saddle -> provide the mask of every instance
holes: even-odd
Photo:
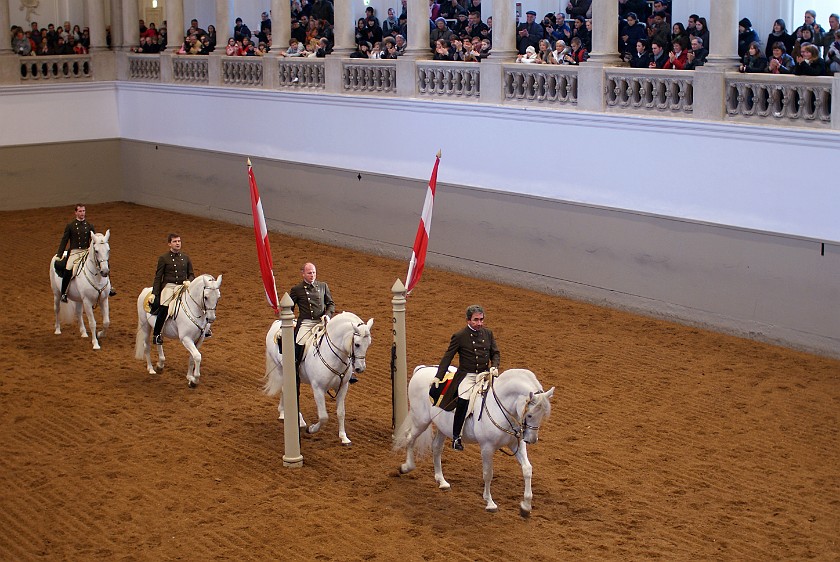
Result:
[[[322,317],[320,323],[312,327],[306,332],[299,331],[296,344],[303,346],[303,357],[302,361],[304,361],[306,357],[310,347],[326,333],[326,325],[328,321],[326,317]],[[282,329],[275,334],[274,340],[282,354]]]
[[[442,381],[433,377],[429,392],[429,397],[432,405],[440,408],[446,411],[452,411],[455,409],[458,396],[458,387],[461,380],[455,381],[455,377],[457,370],[454,366],[450,366]]]

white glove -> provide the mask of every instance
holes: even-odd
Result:
[[[493,377],[498,377],[499,373],[498,368],[494,367],[491,367],[489,370],[490,375]]]
[[[183,282],[183,286],[185,287],[189,287],[190,283],[190,280],[184,280]]]

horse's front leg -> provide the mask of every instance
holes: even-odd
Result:
[[[345,399],[349,386],[349,382],[341,382],[336,398],[337,405],[338,435],[343,445],[351,445],[351,441],[347,436],[345,429]]]
[[[438,431],[435,436],[432,443],[434,468],[435,479],[438,484],[439,489],[444,490],[450,490],[450,485],[444,478],[442,470],[442,453],[444,446],[446,436],[442,431]]]
[[[54,301],[55,323],[55,329],[54,333],[57,335],[61,335],[60,320],[60,307],[61,303],[60,299],[60,295],[54,291]]]
[[[99,350],[100,346],[97,335],[96,322],[93,307],[93,303],[87,299],[83,299],[83,306],[85,314],[87,317],[92,338],[93,348],[95,350]]]
[[[531,484],[532,478],[532,467],[527,455],[527,447],[524,440],[520,440],[518,446],[517,450],[515,455],[521,466],[524,479],[524,498],[520,505],[520,515],[524,517],[529,517],[532,507],[532,499],[533,497]]]
[[[325,402],[325,391],[316,384],[316,381],[312,381],[311,383],[319,420],[314,424],[310,425],[307,430],[307,433],[313,434],[318,432],[320,430],[321,424],[326,422],[328,418],[328,415]]]
[[[83,306],[81,302],[77,302],[73,301],[72,306],[74,306],[74,309],[77,323],[79,324],[80,334],[83,339],[88,337],[86,326],[83,320]]]
[[[181,338],[181,342],[188,351],[190,355],[190,363],[187,374],[188,384],[189,388],[195,388],[198,383],[200,376],[200,371],[201,355],[197,347],[191,338],[186,336]]]
[[[104,338],[107,330],[110,326],[109,303],[107,292],[110,289],[106,287],[104,295],[100,304],[101,311],[102,317],[102,329],[97,335],[98,338]]]
[[[491,495],[490,489],[493,476],[493,457],[495,450],[494,446],[491,444],[482,445],[481,452],[483,469],[482,470],[485,487],[484,488],[483,497],[486,502],[486,511],[491,512],[496,512],[498,508]]]

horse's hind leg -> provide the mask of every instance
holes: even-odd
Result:
[[[349,386],[349,382],[347,383],[342,382],[340,386],[336,397],[337,407],[338,431],[339,437],[343,445],[351,445],[351,441],[347,436],[345,429],[345,399]]]
[[[516,453],[516,457],[521,466],[524,479],[524,498],[520,505],[520,515],[524,517],[529,517],[532,507],[532,499],[533,497],[531,484],[532,478],[532,467],[527,455],[527,448],[524,441],[520,441],[519,446]]]
[[[434,468],[435,480],[438,484],[439,489],[444,490],[449,490],[450,486],[443,476],[442,467],[442,453],[446,437],[440,430],[435,435],[432,444]]]
[[[60,321],[60,307],[61,303],[60,299],[60,295],[54,291],[54,300],[55,322],[55,329],[54,334],[59,335],[61,334]]]
[[[79,324],[80,334],[83,339],[88,337],[87,329],[83,320],[83,308],[81,302],[73,302],[72,306],[74,306],[75,313],[78,324]]]
[[[483,497],[486,502],[486,511],[491,512],[496,512],[498,508],[491,495],[490,488],[493,476],[493,455],[495,450],[491,444],[481,446],[481,451],[483,470],[484,488]]]

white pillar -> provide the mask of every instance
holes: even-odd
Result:
[[[124,0],[123,3],[122,15],[123,43],[127,51],[131,48],[139,46],[140,41],[139,39],[138,0]]]
[[[215,25],[216,31],[216,48],[214,52],[224,56],[225,48],[228,42],[228,38],[233,36],[233,28],[231,15],[232,9],[231,0],[216,0],[215,5],[215,9],[216,21]]]
[[[110,10],[111,48],[116,51],[121,50],[124,46],[123,15],[123,3],[118,0],[109,0]]]
[[[86,8],[86,16],[90,31],[90,51],[107,49],[104,10],[104,4],[103,0],[86,0],[85,6]]]
[[[614,1],[592,1],[592,52],[589,60],[586,64],[597,62],[604,64],[617,64],[620,60],[618,54],[618,3]]]
[[[284,293],[279,304],[281,308],[280,318],[281,322],[283,366],[283,382],[282,397],[284,408],[284,446],[283,463],[284,467],[299,468],[303,467],[303,457],[300,450],[300,435],[298,421],[299,417],[298,412],[296,373],[295,365],[294,326],[294,315],[292,311],[294,304],[288,293]]]
[[[180,49],[183,43],[185,34],[183,0],[167,0],[165,7],[165,14],[167,22],[167,43],[166,50],[171,54],[176,54]],[[217,45],[218,43],[218,28],[217,30]]]
[[[412,59],[430,59],[432,55],[429,45],[430,37],[429,5],[428,0],[408,0],[407,7],[408,42],[404,57]]]
[[[739,0],[711,0],[709,28],[710,36],[709,54],[706,65],[713,66],[734,67],[738,62],[738,20]]]
[[[355,26],[353,9],[351,0],[340,0],[334,3],[334,38],[335,42],[332,54],[336,57],[348,57],[355,49]],[[288,41],[288,34],[286,38]]]
[[[0,0],[0,32],[4,33],[5,40],[0,41],[0,55],[5,54],[12,54],[11,39],[9,32],[11,26],[10,21],[9,2],[6,0]]]
[[[493,22],[491,43],[492,42],[491,54],[487,61],[504,62],[514,59],[518,51],[516,45],[516,31],[515,8],[513,4],[502,0],[493,1]]]
[[[272,43],[274,47],[273,49],[276,53],[280,49],[286,50],[291,31],[291,23],[290,25],[291,14],[290,5],[288,0],[271,0]],[[348,2],[340,2],[341,6]]]
[[[392,287],[393,336],[394,354],[394,370],[392,382],[393,417],[395,434],[406,418],[408,413],[407,384],[407,358],[405,317],[406,309],[406,290],[401,280],[397,279]]]

